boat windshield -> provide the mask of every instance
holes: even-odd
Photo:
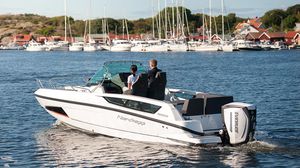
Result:
[[[95,73],[89,81],[88,83],[91,84],[98,84],[104,79],[111,80],[112,78],[120,73],[130,73],[130,68],[132,64],[137,65],[138,69],[138,73],[144,73],[146,72],[146,68],[143,66],[141,62],[135,61],[110,61],[104,63],[102,68]]]

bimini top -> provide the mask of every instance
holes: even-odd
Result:
[[[111,80],[114,76],[119,74],[120,73],[130,73],[130,68],[132,64],[136,65],[138,69],[138,73],[144,73],[146,72],[146,68],[143,66],[141,62],[137,61],[108,61],[103,64],[103,67],[98,70],[92,77],[89,81],[89,84],[98,84],[104,79]]]

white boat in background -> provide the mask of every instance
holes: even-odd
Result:
[[[228,52],[239,51],[238,47],[235,45],[231,43],[227,42],[226,42],[222,44],[221,43],[220,49],[221,47],[221,51],[226,52]]]
[[[89,43],[91,42],[84,44],[83,51],[88,52],[93,52],[97,51],[96,43]]]
[[[260,51],[264,49],[260,46],[251,41],[240,40],[236,40],[232,42],[234,43],[232,44],[236,45],[239,50],[243,50],[256,51]]]
[[[36,98],[41,106],[51,115],[60,121],[71,127],[95,134],[100,134],[112,137],[122,138],[145,142],[164,143],[176,145],[217,145],[221,144],[226,145],[234,145],[243,144],[254,140],[254,136],[256,124],[256,107],[250,104],[233,102],[233,96],[228,96],[176,89],[170,89],[166,88],[166,72],[159,72],[149,89],[146,70],[141,63],[132,61],[113,61],[104,63],[103,69],[98,70],[85,86],[67,86],[59,88],[44,88],[42,82],[38,80],[41,88],[34,93]],[[130,75],[129,68],[132,64],[137,65],[141,75],[135,84],[133,84],[132,95],[124,94],[122,87],[126,86],[127,76]]]
[[[76,43],[72,43],[69,47],[69,51],[83,51],[84,43],[85,42],[74,42]]]
[[[113,40],[112,41],[112,45],[110,47],[109,51],[116,52],[122,52],[131,51],[132,44],[127,40],[123,40],[115,39]]]
[[[169,39],[168,44],[169,51],[176,52],[182,52],[189,51],[189,49],[187,43],[183,42],[185,41],[172,40],[172,41],[170,40]]]
[[[278,50],[287,50],[288,48],[286,44],[285,46],[285,43],[281,41],[276,41],[276,43],[275,41],[273,45],[271,45],[272,50],[273,49]]]
[[[46,47],[42,45],[42,44],[32,40],[32,41],[29,42],[26,48],[26,51],[45,51],[46,49]]]
[[[146,47],[146,51],[149,52],[168,52],[169,50],[169,49],[168,45],[162,43],[162,41],[158,40],[150,40],[148,41],[147,41],[149,45]]]
[[[47,48],[44,50],[49,51],[68,51],[69,49],[69,43],[66,41],[60,41],[54,42],[56,41],[53,41],[49,42],[45,42],[44,46]]]
[[[214,45],[207,43],[199,43],[192,48],[194,49],[192,50],[201,52],[210,51],[218,51],[220,50],[220,46],[218,45]]]
[[[131,48],[131,52],[146,52],[146,47],[149,46],[148,42],[146,41],[131,41],[132,46]]]
[[[23,50],[24,48],[24,46],[19,46],[18,44],[14,43],[9,43],[9,44],[5,46],[1,46],[0,49],[1,50]]]

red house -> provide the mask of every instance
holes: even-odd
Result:
[[[14,35],[13,38],[13,42],[20,46],[22,46],[28,44],[31,39],[32,39],[32,35],[18,34],[19,35]]]
[[[295,45],[300,45],[300,32],[292,31],[290,31],[286,33],[285,36],[285,43],[288,45],[292,45],[297,44]]]
[[[264,32],[259,36],[259,40],[262,41],[268,41],[272,42],[281,41],[285,41],[285,33],[283,32]]]
[[[257,42],[260,41],[260,38],[259,38],[262,34],[263,33],[265,32],[249,32],[245,37],[246,40],[253,41]]]

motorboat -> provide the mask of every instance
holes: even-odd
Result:
[[[198,46],[194,47],[194,51],[201,51],[199,52],[204,51],[219,51],[220,49],[221,48],[217,45],[207,44],[202,44],[200,45],[196,45]]]
[[[272,50],[273,49],[278,50],[287,50],[288,48],[286,44],[285,46],[285,43],[281,41],[276,41],[276,43],[275,41],[273,45],[271,45]]]
[[[89,43],[91,42],[84,44],[83,51],[88,52],[93,52],[97,51],[97,48],[95,43]]]
[[[45,51],[46,49],[46,47],[40,43],[39,43],[35,41],[30,41],[27,46],[26,49],[26,51]]]
[[[68,51],[69,49],[69,43],[66,41],[49,41],[44,43],[46,44],[44,46],[47,48],[44,50],[49,51]]]
[[[255,43],[251,41],[240,40],[236,40],[232,42],[234,43],[233,44],[240,50],[256,51],[260,51],[264,49],[263,48],[257,44],[255,44]]]
[[[131,52],[146,52],[146,47],[150,45],[146,42],[148,41],[140,41],[136,40],[131,42],[132,46],[131,48]]]
[[[84,42],[74,42],[76,43],[72,43],[69,47],[69,51],[83,51],[84,46]]]
[[[24,48],[24,46],[21,46],[16,43],[9,43],[8,45],[4,46],[0,46],[0,50],[23,50]]]
[[[131,51],[132,44],[127,40],[123,40],[115,39],[113,41],[112,39],[112,44],[110,45],[102,46],[104,49],[109,51],[116,52],[122,52]]]
[[[169,51],[169,49],[168,45],[162,44],[164,43],[160,40],[150,40],[148,41],[147,41],[149,45],[146,47],[146,51],[149,52],[165,52]]]
[[[40,87],[34,94],[40,105],[51,115],[66,125],[89,133],[106,135],[107,136],[154,143],[165,143],[175,145],[237,145],[246,143],[254,140],[254,136],[256,124],[256,108],[254,105],[240,102],[234,102],[232,96],[228,96],[166,87],[167,83],[167,76],[166,72],[158,72],[153,82],[148,85],[148,78],[146,73],[146,69],[140,62],[134,61],[110,61],[104,63],[103,67],[98,70],[88,81],[85,85],[79,86],[67,86],[57,87],[51,82],[50,88],[47,88],[46,81],[37,80]],[[127,78],[130,74],[129,69],[132,64],[137,65],[140,74],[137,82],[133,84],[131,94],[124,94],[123,90],[127,85]]]
[[[168,46],[170,51],[175,52],[184,52],[189,51],[188,44],[187,46],[186,42],[178,40],[170,40],[169,42],[168,40],[168,45],[170,46]]]

